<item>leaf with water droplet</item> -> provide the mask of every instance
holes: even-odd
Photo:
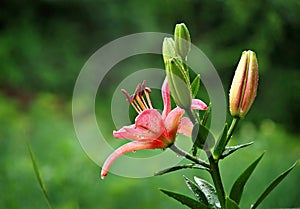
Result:
[[[161,171],[155,173],[154,175],[156,176],[165,174],[171,172],[179,170],[188,168],[192,169],[196,169],[207,170],[209,169],[205,167],[198,164],[184,164],[186,165],[181,165],[168,168]]]
[[[220,208],[220,202],[219,202],[215,188],[209,183],[206,181],[195,176],[194,179],[195,181],[198,185],[201,190],[205,195],[211,208],[215,209]]]
[[[229,146],[225,147],[225,149],[222,154],[219,158],[220,159],[222,159],[233,153],[238,150],[245,147],[252,145],[255,142],[250,142],[248,143],[242,144],[234,146]]]
[[[207,207],[208,205],[208,200],[207,200],[205,195],[198,186],[185,176],[183,176],[186,184],[187,184],[188,188],[192,191],[194,195],[199,201],[200,202],[206,205]]]
[[[192,209],[209,209],[209,207],[200,202],[197,201],[191,198],[181,194],[176,193],[162,189],[160,189],[164,194],[168,195],[168,196],[173,198],[185,205]]]

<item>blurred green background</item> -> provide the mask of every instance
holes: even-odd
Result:
[[[153,31],[171,33],[176,23],[184,21],[189,28],[193,42],[205,53],[215,66],[219,73],[226,91],[228,91],[235,67],[242,51],[246,49],[252,49],[257,53],[259,61],[260,79],[258,96],[250,112],[239,128],[232,142],[234,144],[255,140],[255,144],[251,147],[233,155],[222,163],[222,172],[227,191],[241,171],[263,151],[267,150],[265,157],[250,180],[242,200],[243,204],[242,208],[248,208],[269,181],[300,158],[300,107],[300,66],[298,58],[300,54],[300,4],[299,0],[250,1],[230,0],[204,1],[188,0],[161,0],[143,1],[137,0],[123,1],[119,0],[105,1],[54,0],[30,1],[5,0],[1,2],[0,15],[0,131],[0,208],[47,208],[46,203],[36,180],[25,142],[29,140],[35,153],[38,164],[54,207],[59,209],[80,208],[94,208],[113,209],[118,208],[145,209],[186,208],[173,200],[166,197],[158,191],[158,187],[173,190],[192,196],[185,186],[182,176],[184,174],[191,178],[194,174],[209,180],[208,176],[200,171],[177,172],[169,175],[144,179],[129,179],[111,174],[101,182],[99,176],[100,168],[88,159],[77,140],[72,123],[71,107],[72,93],[77,76],[85,62],[95,51],[106,43],[115,39],[132,33]],[[142,57],[124,65],[121,75],[112,71],[104,83],[106,91],[97,101],[97,112],[105,118],[109,118],[111,93],[126,74],[146,66],[163,68],[162,59],[157,57]],[[262,204],[260,208],[300,207],[300,170],[299,165]],[[104,128],[106,133],[110,138],[113,128],[112,121],[108,120]]]

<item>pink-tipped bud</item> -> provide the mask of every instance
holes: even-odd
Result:
[[[248,50],[243,52],[236,70],[231,86],[229,98],[230,110],[231,115],[235,117],[244,117],[247,113],[251,107],[253,103],[256,96],[258,84],[258,65],[256,56],[253,51]]]

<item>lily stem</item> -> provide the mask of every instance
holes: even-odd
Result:
[[[232,121],[229,129],[227,133],[226,141],[225,145],[227,145],[234,132],[235,131],[239,121],[240,121],[240,118],[238,117],[234,117]]]
[[[210,165],[204,161],[193,156],[177,147],[175,144],[172,144],[169,148],[177,154],[186,158],[200,165],[209,169],[210,169]]]
[[[225,208],[225,193],[221,177],[220,173],[219,164],[218,166],[218,161],[215,161],[211,152],[212,151],[207,150],[206,153],[207,156],[210,164],[210,172],[213,182],[214,183],[218,198],[220,202],[221,208]]]

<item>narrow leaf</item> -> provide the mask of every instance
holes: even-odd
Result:
[[[238,150],[245,147],[252,145],[255,142],[250,142],[248,143],[242,144],[234,146],[229,146],[225,147],[225,149],[219,159],[222,159],[233,153]]]
[[[168,195],[168,196],[173,198],[185,205],[192,209],[210,209],[207,206],[191,198],[184,195],[180,194],[165,190],[161,189],[160,189],[164,194]]]
[[[188,187],[193,193],[194,195],[199,201],[200,202],[207,206],[208,206],[208,201],[205,195],[196,184],[191,181],[191,180],[184,176],[183,176]]]
[[[239,207],[237,203],[233,200],[228,197],[226,197],[226,209],[239,209]]]
[[[49,197],[44,183],[38,168],[38,166],[35,159],[33,152],[29,143],[28,141],[27,143],[27,147],[29,152],[33,167],[34,171],[40,187],[46,200],[47,204],[50,209],[53,209],[53,207],[51,206]]]
[[[201,149],[207,150],[214,146],[215,140],[213,135],[204,125],[196,123],[194,127],[192,133],[192,137],[194,141],[194,145]]]
[[[195,98],[199,90],[200,86],[200,74],[198,74],[195,78],[191,84],[191,87],[193,98]]]
[[[262,158],[264,154],[264,152],[260,157],[251,164],[238,178],[235,182],[233,186],[232,187],[229,197],[238,204],[239,204],[241,199],[244,188],[245,185],[251,175],[258,164]]]
[[[179,170],[188,168],[193,169],[197,169],[208,170],[207,168],[198,164],[184,164],[186,165],[181,165],[168,168],[161,171],[155,173],[154,175],[156,176],[165,174],[171,172]]]
[[[274,180],[273,181],[265,190],[258,199],[251,207],[251,209],[253,209],[257,208],[257,207],[269,194],[284,178],[288,175],[297,164],[297,162],[295,163],[287,170],[281,174]]]
[[[219,138],[214,149],[213,154],[215,159],[219,159],[219,158],[222,154],[224,150],[226,145],[226,141],[227,137],[228,127],[227,123],[226,123],[223,130],[222,134]]]
[[[206,181],[195,176],[194,179],[195,181],[198,185],[201,190],[205,195],[209,204],[211,207],[212,208],[220,208],[220,202],[219,202],[215,188],[209,183]]]

